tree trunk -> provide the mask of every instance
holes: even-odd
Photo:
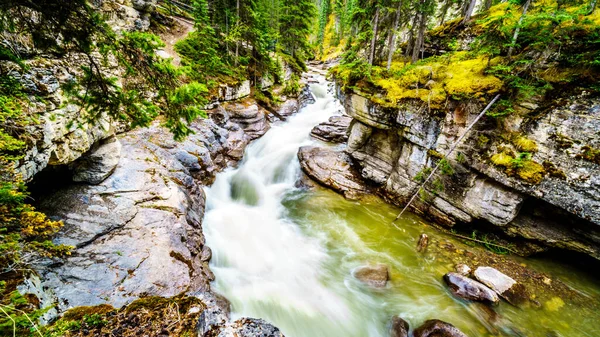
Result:
[[[402,1],[399,1],[395,18],[394,23],[393,29],[390,35],[390,37],[388,43],[389,50],[388,54],[387,69],[389,70],[391,67],[394,51],[395,53],[396,37],[396,33],[398,29],[401,13]]]
[[[520,30],[520,27],[523,20],[526,15],[528,8],[530,5],[532,0],[527,0],[523,8],[523,12],[518,22],[513,36],[511,42],[507,56],[510,58],[513,54],[515,45],[517,41]]]
[[[236,24],[236,30],[238,34],[239,32],[239,23],[241,18],[240,17],[240,0],[237,0],[236,9],[236,15],[237,19]],[[239,65],[238,64],[239,58],[239,50],[240,40],[239,42],[240,37],[238,37],[236,41],[235,56],[235,66]]]
[[[419,16],[418,12],[414,17],[410,32],[409,33],[409,37],[407,41],[407,46],[405,52],[405,56],[408,57],[412,55],[413,48],[415,43],[415,37],[414,39],[415,31],[417,28]]]
[[[463,24],[465,24],[470,20],[474,10],[476,4],[476,0],[470,0],[469,4],[466,10],[463,21]]]
[[[494,0],[485,0],[484,5],[484,11],[486,11],[490,9],[492,5],[493,1]]]
[[[369,65],[373,65],[374,58],[375,54],[375,46],[378,29],[379,15],[379,7],[376,8],[376,9],[373,28],[373,36],[371,42],[369,59],[368,61]]]
[[[589,15],[593,13],[595,9],[597,2],[597,0],[591,0],[590,7],[588,14]]]
[[[447,15],[447,11],[448,11],[451,5],[451,1],[450,0],[446,0],[444,3],[444,4],[440,10],[441,12],[440,18],[440,22],[439,24],[440,26],[444,24],[446,15]]]
[[[419,25],[417,37],[415,40],[415,42],[412,54],[412,62],[414,63],[418,61],[419,59],[419,54],[423,45],[424,40],[424,36],[426,25],[426,20],[427,22],[426,16],[424,12],[419,13]]]

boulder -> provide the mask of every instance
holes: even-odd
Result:
[[[499,297],[494,291],[479,282],[457,273],[451,272],[444,275],[444,279],[455,296],[468,300],[487,302],[494,304],[499,304]]]
[[[381,288],[385,287],[389,278],[389,269],[387,265],[381,264],[373,265],[362,266],[355,269],[352,273],[354,277],[363,283],[376,288]]]
[[[422,325],[418,328],[414,330],[413,335],[415,337],[469,337],[457,328],[451,324],[442,321],[440,320],[434,319],[432,320],[428,320]]]
[[[250,138],[251,139],[255,139],[265,134],[270,129],[270,125],[265,112],[261,108],[260,110],[256,103],[246,104],[242,102],[240,103],[231,103],[223,106],[228,112],[230,121],[239,125]]]
[[[328,121],[320,124],[314,127],[311,131],[310,135],[315,138],[326,142],[339,143],[343,143],[348,140],[348,136],[347,132],[352,118],[347,116],[334,116],[330,117]]]
[[[116,137],[112,137],[100,142],[97,146],[77,160],[72,166],[73,170],[73,181],[80,182],[87,182],[91,184],[99,184],[109,176],[114,170],[119,162],[122,147],[120,142]]]
[[[307,106],[307,105],[315,103],[315,98],[311,91],[310,87],[306,84],[302,89],[297,99],[299,104],[300,109]]]
[[[465,264],[457,264],[455,267],[455,271],[459,274],[464,276],[468,276],[471,272],[471,268]]]
[[[310,177],[323,185],[329,187],[348,198],[353,199],[357,198],[365,194],[369,193],[369,189],[364,183],[360,175],[353,166],[349,155],[344,152],[334,150],[327,148],[305,146],[299,149],[298,156],[302,170]]]
[[[288,117],[292,115],[297,113],[299,110],[299,104],[298,100],[294,99],[289,99],[280,105],[278,113],[282,116],[284,117]]]
[[[137,10],[143,12],[153,12],[155,9],[157,4],[157,0],[132,0],[132,7]]]
[[[513,305],[519,306],[524,304],[528,301],[529,297],[527,290],[522,284],[517,283],[514,279],[491,267],[478,267],[473,274],[476,279],[490,288],[503,298]]]
[[[390,337],[408,337],[409,335],[409,324],[405,320],[400,317],[396,315],[394,316],[393,316],[391,320],[390,333]]]

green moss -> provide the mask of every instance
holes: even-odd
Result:
[[[528,152],[537,152],[538,148],[537,149],[537,144],[535,141],[531,140],[526,137],[522,136],[517,136],[514,140],[513,142],[516,147],[521,151]]]
[[[562,179],[566,179],[567,177],[565,173],[561,170],[557,168],[554,164],[548,161],[544,161],[542,164],[545,170],[550,176]]]
[[[521,167],[517,168],[517,174],[519,178],[527,182],[534,184],[539,184],[543,179],[545,172],[544,167],[540,164],[536,162],[531,160],[527,160],[522,163]]]
[[[477,98],[497,93],[503,86],[503,82],[496,77],[485,73],[488,61],[482,57],[469,58],[465,52],[454,52],[443,58],[430,58],[415,64],[410,65],[400,62],[394,62],[389,73],[374,66],[372,74],[372,83],[385,91],[385,99],[393,105],[405,99],[417,99],[427,104],[432,109],[441,109],[449,98],[457,100]]]
[[[586,145],[582,147],[582,154],[579,156],[583,159],[600,165],[600,149],[596,149],[588,145]]]
[[[503,152],[492,155],[490,159],[495,166],[503,167],[508,175],[515,176],[522,180],[532,184],[538,184],[543,180],[546,170],[543,165],[531,160],[531,153],[519,153],[516,157],[510,154]]]
[[[82,306],[71,309],[64,313],[63,318],[66,320],[82,320],[86,316],[97,315],[101,314],[102,315],[115,310],[115,308],[110,305],[104,304],[96,306]]]
[[[514,160],[514,157],[505,153],[497,153],[499,154],[494,154],[491,158],[492,163],[497,166],[501,166],[507,168],[511,168]]]

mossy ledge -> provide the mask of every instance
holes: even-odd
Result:
[[[161,335],[178,336],[195,336],[197,323],[202,313],[206,307],[202,301],[194,297],[182,295],[170,298],[156,297],[147,297],[139,299],[120,309],[116,309],[109,305],[88,306],[78,307],[69,310],[59,319],[51,325],[44,328],[42,332],[46,337],[70,336],[157,336]]]

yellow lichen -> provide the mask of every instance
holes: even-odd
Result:
[[[408,65],[397,61],[393,62],[390,70],[391,76],[379,76],[383,73],[375,68],[372,75],[374,84],[386,91],[386,98],[390,103],[395,104],[404,99],[418,99],[426,103],[433,109],[441,108],[450,95],[453,99],[462,99],[479,98],[483,96],[497,93],[503,87],[503,82],[495,76],[485,74],[484,71],[488,64],[488,60],[483,57],[471,58],[464,52],[457,52],[446,58],[435,58],[427,60],[417,65]]]
[[[449,79],[445,81],[445,90],[450,95],[462,97],[479,97],[488,94],[495,94],[502,88],[503,82],[495,76],[483,74],[487,64],[487,60],[484,56],[473,59],[460,61],[453,64],[448,73]]]
[[[336,41],[335,36],[336,32],[335,23],[336,19],[334,13],[328,16],[328,21],[324,29],[323,41],[322,46],[322,52],[320,56],[320,60],[324,61],[336,58],[340,56],[344,51],[344,47],[346,44],[346,39],[344,38]]]
[[[545,171],[544,167],[540,164],[532,160],[528,160],[523,162],[519,168],[517,169],[517,173],[518,177],[527,182],[534,184],[539,184],[543,179]]]
[[[504,153],[497,153],[499,154],[494,154],[491,158],[492,163],[497,166],[502,166],[506,168],[512,167],[512,163],[514,159],[514,157]]]
[[[527,138],[527,137],[522,136],[518,136],[514,141],[515,146],[521,151],[530,152],[536,152],[538,149],[536,142]]]

